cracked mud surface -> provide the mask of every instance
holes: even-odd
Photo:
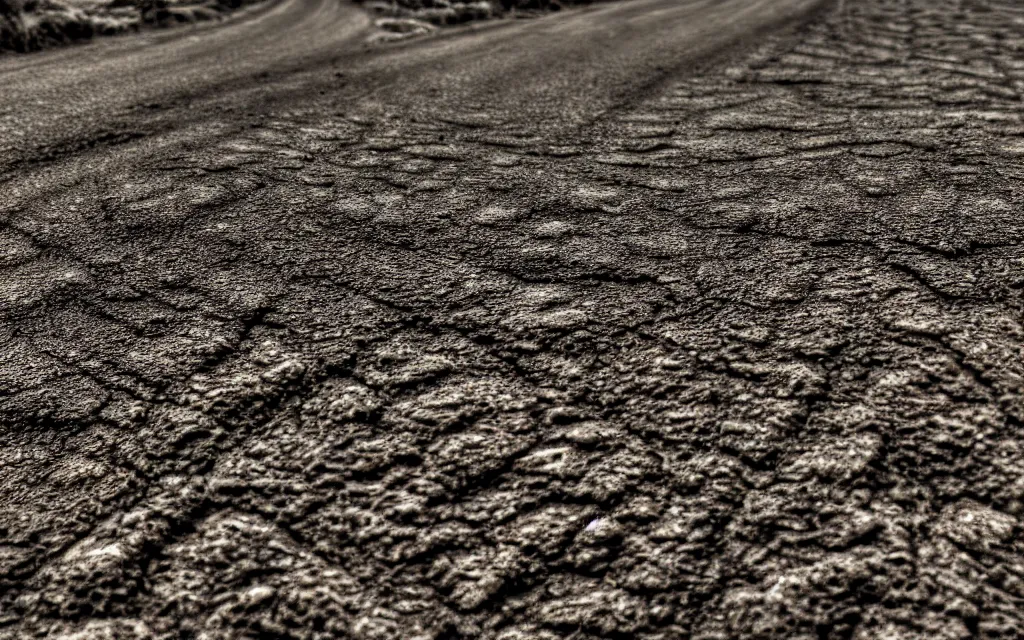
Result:
[[[50,160],[33,145],[48,123],[12,135],[24,149],[8,155],[0,244],[2,314],[0,524],[0,636],[82,638],[942,638],[1018,638],[1024,625],[1024,422],[1022,345],[1024,8],[1010,0],[872,0],[799,7],[808,17],[749,11],[750,23],[775,25],[732,56],[694,52],[699,17],[727,41],[736,5],[635,3],[380,52],[351,53],[350,64],[275,80],[280,86],[194,100],[192,123],[168,129],[169,115],[119,115],[142,137],[83,150],[67,160]],[[647,49],[631,42],[572,57],[560,71],[529,46],[515,64],[491,55],[532,34],[583,33],[609,15],[662,10]]]

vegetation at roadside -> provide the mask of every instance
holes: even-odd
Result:
[[[160,27],[218,19],[227,13],[255,0],[0,0],[0,50],[27,52],[91,39],[95,37],[135,31],[147,26]]]

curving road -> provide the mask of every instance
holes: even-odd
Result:
[[[629,0],[530,20],[473,25],[394,45],[372,46],[366,14],[337,0],[282,0],[213,27],[127,37],[0,62],[0,638],[762,638],[1017,638],[1024,622],[1024,467],[1023,178],[1024,12],[1014,0]]]
[[[283,0],[246,11],[224,25],[212,25],[112,39],[43,54],[0,59],[0,81],[6,89],[0,100],[0,148],[6,168],[34,158],[33,152],[62,144],[88,146],[96,136],[109,135],[112,128],[134,126],[148,121],[134,110],[157,104],[161,100],[183,100],[167,121],[187,125],[192,103],[199,97],[259,83],[265,73],[320,63],[325,55],[336,54],[340,46],[352,49],[369,24],[367,16],[354,5],[328,0]]]
[[[197,120],[223,117],[224,110],[251,110],[261,117],[272,103],[302,103],[330,89],[334,102],[343,104],[370,95],[393,108],[430,112],[468,101],[498,101],[526,122],[583,123],[663,76],[665,66],[688,64],[800,16],[821,1],[640,2],[606,6],[555,20],[476,27],[460,34],[382,50],[367,50],[370,20],[357,6],[332,0],[282,0],[214,29],[208,27],[108,41],[41,55],[0,60],[0,79],[5,89],[0,99],[0,148],[5,169],[107,141],[154,131],[185,130]],[[334,72],[344,73],[345,81],[339,83]],[[147,107],[155,108],[160,114],[145,113]]]

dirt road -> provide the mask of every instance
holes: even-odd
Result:
[[[286,0],[218,29],[152,35],[0,61],[0,340],[0,637],[319,638],[1017,638],[1024,622],[1024,422],[1022,345],[1024,9],[1011,0],[717,1],[636,0],[528,21],[479,25],[398,46],[368,47],[364,14],[330,0]]]

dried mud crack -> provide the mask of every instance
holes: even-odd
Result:
[[[138,82],[138,99],[170,105],[164,110],[133,110],[88,99],[48,115],[0,96],[4,184],[0,205],[0,440],[0,638],[706,638],[1018,638],[1024,625],[1024,404],[1023,251],[1024,9],[1011,0],[872,0],[825,3],[639,1],[366,51],[364,30],[340,44],[327,17],[355,15],[314,0],[297,0],[265,18],[316,33],[281,59],[255,49],[244,63],[166,84]],[[89,147],[112,119],[147,136]],[[231,26],[223,38],[249,42],[258,21]],[[38,148],[76,149],[39,165]],[[38,88],[12,68],[14,93]],[[256,88],[246,83],[260,63],[271,75]],[[289,8],[318,9],[314,18],[286,18]],[[43,63],[35,76],[58,82]]]

